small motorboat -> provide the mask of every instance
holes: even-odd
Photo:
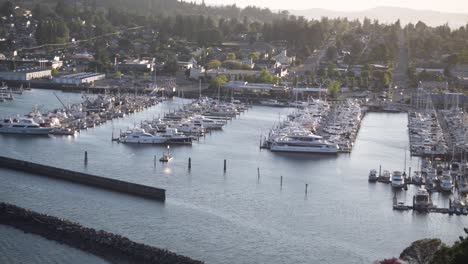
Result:
[[[374,169],[372,169],[369,174],[368,179],[369,182],[376,182],[378,180],[377,171]]]
[[[161,163],[162,162],[168,162],[174,158],[171,156],[169,151],[170,147],[168,145],[167,147],[168,150],[167,153],[163,154],[163,156],[159,159]]]
[[[398,203],[393,205],[393,209],[395,210],[399,210],[403,211],[411,209],[409,208],[410,207],[406,205],[402,202],[398,202]]]

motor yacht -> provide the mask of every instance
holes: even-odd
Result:
[[[144,129],[136,128],[132,130],[121,134],[118,140],[118,142],[123,143],[127,143],[148,144],[161,144],[166,143],[167,139],[167,138],[159,136],[160,135],[156,136],[146,132],[145,131]]]
[[[271,146],[271,151],[286,152],[318,153],[337,154],[339,149],[338,145],[330,143],[322,139],[322,137],[315,135],[311,133],[306,134],[300,133],[293,133],[282,137],[274,141]]]
[[[46,135],[51,132],[53,128],[47,127],[42,127],[32,119],[23,118],[25,119],[4,119],[0,124],[0,133],[22,134],[39,135]]]

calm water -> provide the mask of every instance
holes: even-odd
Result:
[[[175,159],[167,165],[153,163],[153,156],[161,157],[165,147],[124,145],[110,142],[112,131],[127,127],[180,105],[182,101],[176,100],[162,104],[148,110],[81,133],[75,137],[48,137],[30,138],[0,135],[0,155],[4,155],[154,186],[167,188],[167,202],[161,203],[0,169],[0,200],[42,212],[76,221],[84,225],[125,235],[134,240],[160,247],[211,263],[368,263],[380,258],[396,256],[414,240],[429,237],[440,237],[447,243],[457,240],[464,226],[468,226],[468,218],[437,214],[425,215],[409,212],[394,212],[391,207],[393,194],[389,185],[382,184],[368,184],[367,179],[368,171],[382,163],[383,169],[402,170],[408,141],[406,114],[369,114],[365,117],[353,153],[338,156],[298,155],[272,153],[258,148],[260,135],[268,131],[280,114],[285,115],[289,110],[256,106],[228,124],[223,131],[214,133],[188,147],[175,147],[171,149]],[[22,100],[0,105],[0,116],[10,113],[26,113],[37,102],[50,109],[60,105],[49,91],[34,90],[31,94],[22,95]],[[398,192],[398,198],[410,203],[415,189],[411,186],[408,191]],[[437,206],[448,206],[448,197],[436,195],[432,197]],[[69,102],[80,100],[77,94],[65,94]],[[87,149],[89,156],[88,166],[83,165],[83,153]],[[408,166],[417,167],[417,159],[407,159]],[[192,170],[187,170],[187,158],[192,157]],[[223,174],[223,159],[227,159],[227,172]],[[306,183],[310,185],[308,195],[304,193]],[[280,176],[283,176],[283,185],[280,189]],[[260,181],[256,178],[260,167]]]

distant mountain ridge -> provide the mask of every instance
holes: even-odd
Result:
[[[385,6],[381,6],[361,11],[351,12],[327,10],[328,9],[315,8],[303,10],[288,10],[291,14],[304,17],[310,19],[319,19],[322,17],[336,18],[337,17],[346,17],[349,19],[362,19],[365,17],[372,19],[377,19],[381,22],[388,23],[392,23],[399,19],[403,25],[410,23],[416,23],[420,20],[430,26],[439,26],[447,23],[452,28],[457,28],[468,24],[468,14],[439,12],[431,10],[419,10],[407,8]]]

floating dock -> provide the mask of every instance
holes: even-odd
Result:
[[[24,172],[39,176],[44,176],[52,178],[71,182],[98,188],[112,191],[131,195],[156,200],[161,201],[165,201],[165,189],[157,188],[109,178],[73,171],[35,163],[0,156],[0,167],[1,167]]]

